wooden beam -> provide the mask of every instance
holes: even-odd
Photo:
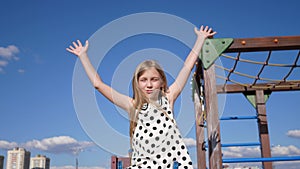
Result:
[[[220,127],[218,111],[218,101],[216,87],[215,69],[215,65],[210,66],[207,70],[204,70],[204,76],[205,102],[205,106],[207,114],[207,128],[208,146],[209,169],[222,169],[222,155],[221,144]]]
[[[251,86],[251,84],[245,84],[245,86],[240,85],[236,84],[226,84],[225,86],[223,85],[217,85],[217,93],[238,93],[249,92],[253,92],[257,90],[263,90],[272,92],[279,91],[300,91],[300,81],[293,81],[291,82],[284,82],[276,84],[268,83],[264,83],[256,84],[255,86]]]
[[[260,51],[279,50],[299,50],[300,48],[300,36],[279,36],[277,37],[269,37],[249,38],[236,38],[232,44],[224,53],[241,52],[256,52]]]
[[[264,96],[264,91],[262,90],[257,90],[256,93],[256,108],[258,120],[257,122],[258,124],[259,137],[261,145],[260,147],[261,149],[261,157],[266,158],[271,157],[270,141],[268,129],[267,115],[266,110],[266,106]],[[263,168],[266,169],[272,169],[272,162],[262,162],[263,164]]]

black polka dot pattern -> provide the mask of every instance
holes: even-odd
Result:
[[[167,98],[162,97],[158,103],[162,106],[159,108],[151,104],[145,104],[142,108],[139,114],[139,120],[136,128],[133,134],[132,147],[133,151],[132,153],[131,166],[126,169],[150,168],[155,169],[160,169],[173,168],[174,161],[178,161],[178,169],[193,169],[192,162],[187,149],[180,135],[180,133],[177,127],[174,123],[174,119],[172,111],[169,106]]]

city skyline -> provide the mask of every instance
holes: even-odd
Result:
[[[300,2],[296,0],[292,0],[288,2],[260,1],[242,2],[235,0],[225,2],[220,0],[213,2],[195,1],[183,2],[178,0],[170,1],[142,1],[134,0],[130,2],[113,0],[108,2],[81,1],[44,1],[30,0],[25,2],[21,1],[5,1],[1,3],[0,17],[2,22],[0,29],[0,107],[1,116],[0,129],[0,154],[7,158],[7,150],[17,147],[22,147],[30,151],[33,156],[42,154],[51,159],[51,169],[64,169],[75,168],[77,157],[79,162],[80,169],[109,169],[112,155],[127,156],[129,145],[129,125],[126,113],[113,105],[98,93],[94,92],[90,84],[86,83],[92,93],[88,96],[81,90],[76,90],[76,77],[83,83],[88,82],[84,74],[76,74],[79,66],[78,59],[65,50],[72,42],[78,39],[82,41],[91,40],[91,48],[104,55],[98,66],[98,72],[106,83],[110,84],[123,93],[131,94],[130,78],[137,63],[151,55],[158,55],[154,59],[159,60],[168,75],[168,81],[172,82],[178,70],[190,49],[190,42],[193,42],[194,35],[193,30],[189,30],[190,26],[209,25],[217,31],[215,38],[243,38],[275,36],[287,36],[300,35],[298,19],[300,15],[298,9]],[[294,92],[272,93],[267,103],[267,108],[271,143],[272,147],[272,155],[279,156],[300,155],[300,127],[298,122],[300,109],[299,104],[300,92]],[[194,110],[189,83],[184,92],[176,103],[174,112],[179,122],[179,126],[184,136],[184,140],[188,147],[194,164],[196,164],[195,130],[194,121],[187,117],[194,118]],[[256,122],[246,120],[242,122],[222,123],[221,127],[222,141],[226,142],[256,142],[258,139]],[[221,115],[255,115],[255,110],[242,95],[227,96]],[[234,147],[222,150],[225,157],[255,157],[259,155],[259,147]],[[144,19],[138,22],[131,20],[132,24],[128,26],[129,20],[136,14],[145,14],[151,17],[155,14],[164,14],[172,18],[179,18],[174,22],[163,22],[158,25],[148,25],[154,21]],[[88,115],[95,107],[101,112],[102,124],[107,124],[107,129],[100,128],[93,122],[86,124],[84,120],[99,120]],[[79,98],[87,101],[86,116],[82,117],[79,111]],[[300,163],[296,162],[283,163],[279,162],[278,169],[285,165],[290,169],[295,169]],[[135,32],[134,28],[142,29],[145,25],[154,32]],[[171,23],[176,23],[179,19],[183,24],[169,28]],[[117,27],[113,25],[124,20],[128,20]],[[285,58],[279,61],[285,62],[293,60]],[[295,68],[296,76],[299,76],[299,68]],[[96,59],[93,64],[102,56],[93,55]],[[95,127],[91,131],[88,125]],[[95,105],[89,104],[95,101]]]
[[[50,158],[46,157],[45,155],[37,154],[37,155],[32,157],[30,151],[28,151],[25,149],[21,147],[15,147],[15,148],[7,150],[7,158],[5,159],[4,158],[0,160],[2,160],[6,160],[6,168],[9,169],[49,169],[50,167]],[[2,168],[0,167],[0,169],[4,169]]]

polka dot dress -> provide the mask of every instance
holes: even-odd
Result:
[[[162,106],[159,108],[151,104],[144,104],[144,105],[138,115],[139,119],[137,125],[133,134],[132,147],[132,153],[131,166],[126,168],[129,169],[148,168],[155,169],[166,169],[168,168],[173,169],[173,165],[174,161],[178,161],[178,169],[193,169],[191,160],[187,149],[184,143],[180,134],[179,130],[174,122],[173,114],[169,106],[169,103],[166,97],[162,97],[158,103]]]

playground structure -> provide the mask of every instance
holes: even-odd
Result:
[[[194,73],[192,82],[193,84],[193,96],[196,118],[197,167],[199,169],[207,169],[207,158],[208,160],[208,169],[223,169],[223,163],[262,162],[263,169],[273,169],[272,161],[291,161],[300,160],[300,156],[274,157],[271,156],[270,140],[269,136],[266,105],[266,101],[272,92],[293,91],[300,91],[300,77],[299,73],[293,76],[292,75],[295,70],[300,68],[299,62],[300,54],[300,36],[286,36],[282,37],[268,37],[254,38],[234,39],[230,38],[222,39],[207,39],[205,43]],[[243,120],[247,119],[257,119],[259,143],[242,143],[222,144],[220,130],[220,121],[225,120]],[[219,118],[218,103],[217,94],[225,94],[237,93],[241,93],[249,100],[256,110],[256,116],[245,116],[223,117]],[[261,158],[222,158],[222,147],[233,147],[236,146],[260,146],[261,154]],[[288,54],[295,54],[293,63],[285,64],[271,63],[270,60],[275,51],[293,51]],[[279,79],[262,77],[264,71],[268,67],[283,67],[288,69],[283,77]],[[259,72],[255,75],[250,75],[236,71],[237,65],[241,62],[259,65]],[[111,169],[122,169],[129,166],[130,160],[128,157],[120,157],[112,156],[111,165]],[[242,53],[257,53],[257,52],[266,52],[267,56],[264,62],[242,59]],[[223,57],[233,61],[233,68],[226,68],[220,65],[214,63],[219,57]],[[234,74],[248,79],[248,83],[237,81],[233,78]],[[216,74],[215,68],[226,71],[225,77]],[[222,79],[224,84],[217,84],[215,79]],[[236,53],[236,57],[229,56],[227,53]],[[205,132],[207,132],[207,138],[205,138]],[[174,169],[178,168],[175,165]]]
[[[196,132],[197,154],[197,165],[199,169],[207,169],[206,162],[208,158],[208,165],[209,169],[219,169],[223,168],[223,163],[261,162],[264,169],[272,169],[272,161],[285,161],[300,160],[300,156],[278,157],[272,157],[271,153],[266,106],[266,101],[272,92],[291,91],[300,91],[300,75],[294,73],[296,69],[300,67],[299,61],[300,53],[300,36],[284,36],[282,37],[268,37],[254,38],[234,39],[230,38],[220,39],[207,39],[204,44],[203,49],[196,67],[192,81],[193,85],[193,96],[196,118]],[[245,119],[257,119],[259,143],[245,143],[223,144],[221,142],[220,121],[225,120],[242,120]],[[246,96],[246,97],[256,109],[256,116],[251,116],[219,117],[218,102],[218,94],[223,94],[240,93]],[[261,154],[261,158],[230,158],[226,159],[222,158],[222,147],[229,147],[232,146],[260,146]],[[270,60],[277,51],[285,51],[284,58],[288,54],[295,55],[293,63],[288,64],[270,63]],[[268,67],[287,68],[286,73],[280,78],[265,78],[263,73]],[[245,64],[254,64],[259,66],[257,75],[251,75],[247,73],[243,73],[236,70],[237,66],[242,63]],[[267,54],[265,61],[255,61],[242,58],[243,53],[257,55],[259,52]],[[220,57],[231,60],[233,64],[232,68],[226,68],[214,62]],[[216,69],[220,69],[224,71],[226,75],[222,76],[216,74]],[[248,80],[239,81],[234,78],[238,76]],[[224,84],[217,84],[216,79],[222,79]],[[227,54],[236,54],[235,58]],[[205,139],[205,130],[207,133]]]

